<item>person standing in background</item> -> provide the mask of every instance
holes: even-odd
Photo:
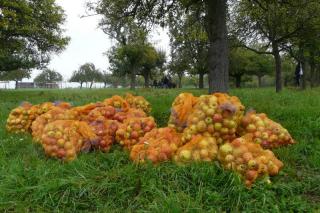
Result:
[[[299,87],[300,85],[301,78],[303,75],[303,70],[301,62],[298,62],[297,67],[296,65],[295,76],[296,86]]]

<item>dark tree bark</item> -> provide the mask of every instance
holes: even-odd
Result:
[[[258,77],[258,87],[261,88],[262,86],[262,77],[264,77],[260,75],[256,76]]]
[[[314,57],[312,53],[310,63],[310,83],[311,87],[314,87],[316,84],[316,79],[315,70],[315,66]]]
[[[235,78],[235,82],[236,88],[240,88],[241,86],[241,81],[242,75],[236,75]]]
[[[182,88],[182,79],[183,75],[178,75],[178,88]]]
[[[15,89],[18,89],[18,81],[16,79],[15,84]]]
[[[91,90],[94,82],[93,83],[93,80],[90,84],[90,88]]]
[[[134,70],[132,70],[130,74],[130,88],[131,90],[135,90],[136,82],[136,75]]]
[[[107,82],[104,82],[104,88],[106,88],[107,84]]]
[[[144,86],[145,88],[149,88],[150,82],[150,77],[148,73],[143,75],[144,79]]]
[[[302,81],[301,86],[303,90],[305,90],[307,86],[307,76],[306,63],[304,58],[303,57],[302,64],[303,74],[301,80]]]
[[[199,89],[203,89],[204,87],[204,72],[200,72],[199,75]]]
[[[272,46],[273,48],[273,55],[275,60],[275,64],[276,80],[276,92],[281,92],[282,90],[282,77],[281,60],[279,48],[277,43],[273,42]]]
[[[209,69],[209,93],[218,92],[228,92],[228,83],[229,79],[228,70],[228,54],[227,31],[226,21],[227,7],[227,0],[206,0],[207,10],[207,18],[208,24],[207,28],[209,39],[210,44],[208,61]]]
[[[80,88],[81,90],[83,86],[83,82],[80,82]]]

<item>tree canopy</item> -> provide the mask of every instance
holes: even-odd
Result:
[[[51,53],[58,53],[62,51],[68,43],[69,38],[64,36],[62,26],[65,21],[65,17],[63,9],[55,3],[55,0],[3,0],[1,1],[0,30],[0,71],[8,71],[20,69],[43,68],[50,60]]]
[[[86,63],[82,65],[81,65],[78,70],[74,71],[69,81],[72,82],[76,82],[80,83],[80,88],[82,88],[84,82],[85,83],[90,82],[90,88],[92,88],[94,82],[101,82],[103,77],[102,73],[97,69],[93,63]]]
[[[34,82],[42,84],[45,83],[54,83],[62,81],[63,79],[62,75],[60,73],[50,69],[44,69],[40,74],[35,77]]]

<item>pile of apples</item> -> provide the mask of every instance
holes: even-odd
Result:
[[[210,162],[215,160],[218,152],[218,146],[214,137],[198,135],[196,135],[192,137],[192,138],[188,143],[179,148],[177,152],[174,157],[174,161],[179,164],[194,162],[199,162],[201,161]]]
[[[176,132],[175,128],[166,127],[164,128],[155,128],[151,131],[145,134],[145,136],[139,139],[139,143],[133,146],[130,155],[131,160],[137,163],[145,163],[146,161],[150,161],[154,164],[158,164],[158,163],[171,160],[173,156],[181,145],[182,144],[181,139],[181,134]]]
[[[242,177],[245,182],[246,186],[250,187],[258,177],[269,176],[273,176],[278,174],[280,170],[283,166],[282,162],[276,158],[272,151],[263,149],[259,144],[252,143],[252,135],[245,135],[244,137],[238,138],[234,140],[230,143],[226,143],[219,147],[218,159],[226,169],[236,171]]]
[[[143,97],[128,94],[124,97],[115,95],[101,102],[91,103],[73,108],[69,103],[63,102],[55,103],[47,102],[37,105],[25,103],[10,112],[7,122],[7,130],[13,132],[31,132],[34,139],[42,145],[47,156],[67,161],[74,160],[81,151],[100,150],[106,154],[116,142],[122,146],[124,150],[129,151],[131,160],[137,163],[144,163],[149,161],[155,164],[172,160],[179,165],[194,162],[212,162],[218,160],[225,168],[237,172],[249,188],[259,177],[277,175],[283,166],[282,162],[278,160],[270,149],[293,144],[294,140],[285,128],[270,119],[264,114],[251,111],[244,115],[245,108],[237,97],[221,93],[217,93],[196,97],[189,93],[182,93],[173,101],[168,127],[158,128],[154,118],[150,116],[151,106]]]
[[[47,156],[57,158],[66,161],[71,161],[76,158],[78,153],[82,150],[89,150],[93,141],[97,140],[97,137],[87,123],[81,121],[69,120],[58,120],[50,123],[45,126],[44,131],[41,137],[41,143]]]
[[[149,115],[151,111],[151,106],[150,104],[144,97],[140,96],[133,96],[132,94],[128,93],[127,94],[125,98],[131,109],[132,108],[139,109],[143,111],[147,114]]]
[[[248,112],[242,119],[238,131],[240,135],[244,135],[250,132],[253,136],[253,142],[261,145],[263,148],[268,149],[276,148],[287,145],[293,144],[295,143],[293,139],[286,129],[279,124],[275,122],[268,118],[266,114],[262,113],[258,114],[254,112]]]
[[[146,133],[151,131],[152,129],[156,127],[156,124],[153,117],[146,117],[144,118],[129,118],[124,121],[119,127],[119,128],[116,133],[116,141],[126,149],[129,150],[131,149],[133,145],[137,144],[139,142],[139,138],[143,137]]]

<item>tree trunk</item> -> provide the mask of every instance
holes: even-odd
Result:
[[[16,79],[15,84],[15,89],[18,89],[18,81]]]
[[[80,82],[80,88],[81,90],[83,86],[83,82]]]
[[[149,84],[150,81],[149,74],[145,74],[143,75],[144,79],[144,84],[145,88],[149,88],[150,82]]]
[[[106,88],[107,84],[107,82],[104,82],[104,88]]]
[[[209,38],[210,45],[209,50],[208,64],[209,68],[209,93],[218,92],[228,92],[228,83],[229,79],[228,68],[228,54],[227,31],[226,21],[227,7],[227,0],[206,0],[207,12],[206,16],[207,16],[208,23],[207,30]]]
[[[203,89],[204,87],[204,74],[205,73],[201,72],[199,74],[199,89]]]
[[[307,68],[306,63],[306,62],[303,56],[302,64],[303,74],[301,79],[302,83],[301,85],[303,90],[305,90],[307,86],[307,71],[306,66]]]
[[[90,84],[90,88],[91,90],[94,82],[93,83],[93,80]]]
[[[315,63],[314,65],[313,58],[310,63],[310,83],[311,87],[314,87],[316,82],[315,67]]]
[[[282,90],[282,77],[281,60],[279,48],[277,43],[273,42],[272,46],[273,48],[273,55],[275,60],[275,64],[276,80],[276,92],[281,92]]]
[[[131,90],[135,90],[136,82],[136,77],[134,69],[133,68],[130,74],[130,88]]]
[[[178,75],[178,87],[181,88],[182,88],[182,78],[183,76],[182,75]]]
[[[241,86],[241,80],[242,76],[240,75],[236,75],[235,78],[235,82],[236,88],[240,88]]]
[[[262,86],[262,77],[264,77],[259,75],[257,76],[258,78],[258,87],[261,88]]]

